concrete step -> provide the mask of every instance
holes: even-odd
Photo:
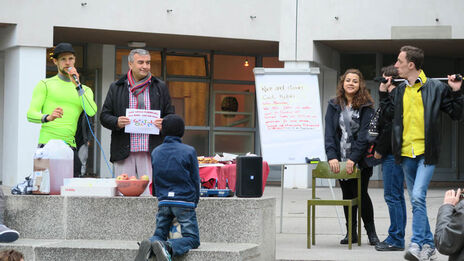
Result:
[[[14,249],[21,252],[25,255],[25,260],[32,261],[80,261],[84,260],[89,261],[130,261],[134,260],[138,249],[137,241],[103,240],[60,240],[38,239],[26,239],[22,238],[12,243],[6,244],[0,244],[0,250],[9,249]],[[218,243],[202,242],[199,248],[190,251],[186,255],[172,259],[178,261],[193,261],[216,260],[229,260],[233,261],[248,260],[263,260],[260,256],[259,250],[257,244],[241,243]]]
[[[30,195],[8,195],[6,199],[5,224],[11,228],[15,229],[21,234],[20,238],[60,240],[107,240],[140,241],[153,235],[156,225],[157,199],[153,197],[73,197]],[[275,260],[275,198],[271,197],[251,198],[233,198],[201,198],[196,210],[201,242],[236,243],[257,244],[262,260]]]

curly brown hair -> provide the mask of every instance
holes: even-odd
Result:
[[[345,79],[348,74],[355,74],[359,76],[359,88],[358,92],[354,96],[352,101],[352,105],[353,109],[359,109],[361,106],[370,102],[372,104],[369,106],[373,107],[373,100],[371,96],[366,87],[366,84],[362,74],[358,69],[347,69],[343,75],[341,76],[337,85],[336,94],[336,103],[342,106],[347,105],[347,100],[343,86]]]

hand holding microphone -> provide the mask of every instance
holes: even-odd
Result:
[[[80,85],[79,79],[79,75],[75,67],[68,67],[68,70],[67,71],[70,78],[78,88],[79,84]]]

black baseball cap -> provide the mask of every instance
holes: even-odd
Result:
[[[59,54],[64,53],[70,53],[75,54],[75,51],[70,43],[59,43],[55,48],[53,54],[53,58],[58,58]]]

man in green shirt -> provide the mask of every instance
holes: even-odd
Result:
[[[76,153],[76,144],[74,136],[76,132],[77,124],[81,112],[85,109],[87,115],[92,116],[96,114],[97,108],[94,99],[92,90],[88,87],[79,83],[79,74],[74,66],[76,61],[75,52],[71,44],[67,43],[60,43],[55,48],[53,56],[53,61],[58,70],[58,74],[53,77],[40,81],[34,89],[29,109],[27,113],[27,118],[30,122],[42,124],[39,140],[39,148],[52,139],[57,139],[65,141]],[[75,152],[75,163],[74,168],[80,170],[79,161]]]

